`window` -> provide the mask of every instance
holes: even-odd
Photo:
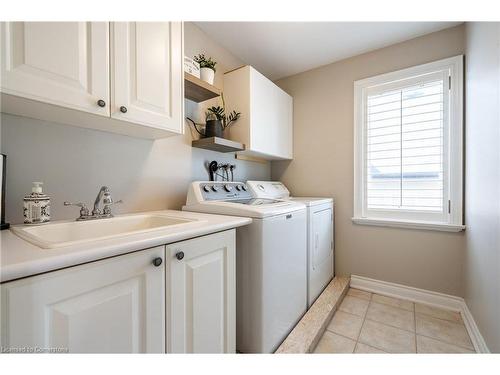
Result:
[[[462,142],[463,69],[463,55],[354,82],[355,99],[355,164],[354,223],[455,231],[462,230],[462,196],[463,146]]]

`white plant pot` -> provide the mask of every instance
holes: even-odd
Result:
[[[209,68],[204,67],[200,69],[201,75],[201,79],[206,82],[213,85],[215,73],[211,68]]]

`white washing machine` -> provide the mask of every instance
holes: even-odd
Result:
[[[310,307],[334,276],[334,202],[332,198],[294,197],[290,197],[289,191],[283,183],[272,181],[248,181],[247,184],[255,197],[300,202],[306,205],[307,209],[307,226],[308,230],[307,239],[308,269],[307,287],[308,293],[308,307]]]
[[[237,350],[244,353],[273,353],[307,311],[307,256],[306,251],[307,233],[307,215],[305,205],[298,202],[261,198],[256,199],[242,182],[193,182],[189,189],[187,200],[183,210],[216,214],[249,217],[253,219],[251,224],[237,229],[236,242],[236,295],[237,307],[236,332]]]

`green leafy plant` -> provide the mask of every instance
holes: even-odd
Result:
[[[200,54],[196,56],[195,55],[194,59],[196,62],[200,64],[200,68],[207,68],[212,69],[215,73],[216,71],[215,64],[216,66],[217,62],[213,61],[211,57],[206,58],[204,54]]]
[[[217,120],[221,121],[222,126],[223,130],[224,130],[239,119],[241,115],[241,113],[234,110],[228,114],[225,113],[225,104],[223,95],[221,95],[222,101],[222,106],[213,106],[207,109],[206,116],[206,120]]]

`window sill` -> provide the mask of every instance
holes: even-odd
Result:
[[[444,223],[428,222],[408,221],[404,220],[382,219],[367,218],[357,217],[353,217],[352,220],[355,224],[376,226],[389,227],[412,229],[429,230],[452,232],[459,232],[465,230],[465,225],[448,224]]]

